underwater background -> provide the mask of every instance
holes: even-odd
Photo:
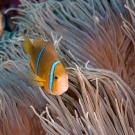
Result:
[[[52,0],[39,2],[35,1],[20,0],[20,5],[16,8],[12,8],[6,11],[5,14],[13,10],[19,12],[14,16],[12,16],[13,22],[16,25],[14,31],[10,32],[1,29],[0,50],[0,135],[85,135],[135,135],[135,129],[135,61],[135,4],[134,0],[79,0],[69,1],[71,0],[55,1]],[[60,96],[53,96],[42,90],[40,87],[32,85],[29,79],[26,71],[30,68],[29,61],[30,57],[24,52],[22,47],[24,40],[22,36],[22,32],[26,34],[32,41],[36,35],[40,35],[45,39],[53,42],[57,53],[69,76],[69,87],[68,91]]]

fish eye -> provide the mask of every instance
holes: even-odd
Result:
[[[54,78],[56,80],[58,80],[58,75],[55,75]]]

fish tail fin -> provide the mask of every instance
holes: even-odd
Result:
[[[28,37],[23,34],[22,34],[25,41],[23,47],[24,51],[28,54],[30,55],[33,45],[32,44]]]
[[[27,73],[28,76],[32,84],[32,85],[36,86],[40,86],[41,87],[45,86],[45,82],[47,81],[41,78],[37,75],[33,73],[33,72],[28,70]]]

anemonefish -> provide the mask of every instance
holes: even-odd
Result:
[[[23,47],[24,51],[29,55],[30,55],[30,65],[33,71],[34,72],[29,73],[29,77],[33,80],[34,80],[36,85],[38,84],[40,86],[50,94],[55,95],[60,95],[67,91],[68,87],[68,75],[64,67],[60,61],[57,55],[53,44],[51,43],[53,42],[47,42],[43,40],[40,36],[37,36],[33,41],[33,43],[30,41],[28,37],[23,34],[23,37],[25,40]]]

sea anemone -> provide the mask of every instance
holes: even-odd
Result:
[[[0,85],[0,115],[0,134],[5,135],[41,135],[46,133],[49,135],[103,135],[135,135],[135,90],[134,86],[135,76],[135,64],[134,59],[135,53],[134,36],[135,32],[134,27],[134,14],[135,4],[133,0],[100,0],[77,0],[75,1],[65,0],[61,2],[56,1],[52,2],[34,3],[25,0],[21,0],[21,8],[17,9],[21,15],[12,18],[21,20],[17,23],[19,29],[19,33],[15,31],[12,36],[5,33],[2,38],[0,44]],[[24,52],[22,48],[23,38],[22,40],[21,32],[25,32],[32,40],[39,33],[44,39],[52,41],[54,44],[58,55],[61,61],[64,65],[69,75],[69,90],[61,96],[53,96],[48,94],[39,87],[30,85],[31,84],[25,71],[30,68],[29,63],[29,57]]]

